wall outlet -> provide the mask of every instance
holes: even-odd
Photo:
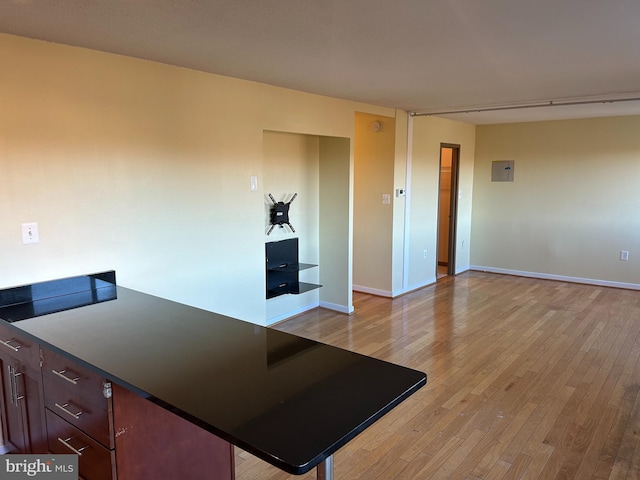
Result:
[[[385,204],[390,204],[391,202],[391,195],[389,194],[382,194],[382,203]]]
[[[425,260],[428,256],[428,251],[425,249],[423,252],[423,258],[425,258]]]
[[[39,239],[38,224],[33,222],[31,223],[25,223],[21,224],[22,240],[23,244],[34,244],[39,243]]]
[[[621,250],[620,253],[620,260],[623,261],[628,261],[629,257],[629,251]]]

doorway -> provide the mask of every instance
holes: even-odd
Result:
[[[436,278],[455,275],[456,251],[456,239],[459,161],[460,145],[441,143],[440,150],[439,193],[438,223],[437,260]]]

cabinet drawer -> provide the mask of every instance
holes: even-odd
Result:
[[[38,344],[28,337],[18,332],[15,328],[0,320],[0,351],[8,354],[14,358],[31,367],[38,370],[40,369],[40,349]]]
[[[104,383],[107,381],[102,377],[89,369],[81,366],[63,356],[46,349],[43,349],[42,355],[43,359],[42,371],[45,379],[50,379],[67,389],[68,392],[85,398],[91,403],[102,406],[106,411],[108,402],[104,395]]]
[[[48,434],[48,449],[55,454],[71,454],[75,453],[79,455],[79,475],[87,480],[113,480],[112,466],[115,462],[115,453],[107,449],[83,433],[78,429],[47,410],[46,415]]]
[[[53,412],[109,448],[113,447],[110,424],[110,419],[107,406],[107,400],[102,396],[100,404],[96,404],[91,397],[87,397],[84,393],[68,387],[52,377],[47,375],[44,379],[45,406]]]

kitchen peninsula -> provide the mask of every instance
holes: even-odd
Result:
[[[100,478],[131,480],[152,468],[159,458],[144,463],[144,452],[130,449],[154,448],[139,440],[146,438],[166,445],[172,452],[191,451],[192,442],[201,446],[204,437],[212,441],[197,453],[209,470],[213,457],[226,478],[233,478],[233,444],[291,474],[302,474],[318,466],[318,478],[333,479],[332,455],[351,439],[427,383],[424,373],[324,344],[117,286],[114,271],[0,290],[0,352],[3,363],[3,426],[13,405],[25,400],[23,379],[34,377],[31,388],[42,393],[41,410],[31,405],[32,441],[23,448],[35,453],[64,447],[79,454],[81,474],[89,480]],[[103,399],[89,400],[81,407],[84,394],[64,393],[60,401],[50,398],[64,386],[78,384],[94,375],[101,380],[96,387]],[[102,446],[111,464],[110,477],[89,474],[90,441]],[[109,426],[97,429],[88,415],[103,412]],[[168,426],[168,432],[154,430],[147,438],[143,433],[150,424]],[[31,374],[15,376],[17,368],[26,368]],[[39,349],[39,363],[27,360]],[[76,427],[78,434],[57,433]]]

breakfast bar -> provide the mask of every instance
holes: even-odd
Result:
[[[41,350],[77,365],[77,369],[93,373],[104,379],[105,398],[110,394],[110,386],[183,420],[194,428],[238,447],[291,474],[303,474],[314,468],[318,468],[318,478],[333,479],[333,454],[353,438],[426,384],[426,375],[418,371],[332,346],[125,288],[115,284],[115,271],[93,274],[0,290],[0,317],[4,334],[0,341],[0,351],[19,352],[25,339],[35,342]],[[44,358],[44,436],[51,435],[49,417],[58,422],[58,410],[66,410],[80,419],[78,401],[69,401],[67,407],[49,406],[46,387],[60,379],[48,380]],[[63,367],[49,369],[68,383],[81,375]],[[127,430],[115,425],[112,444]],[[3,425],[9,413],[10,399],[3,402]],[[111,478],[123,479],[124,470],[114,467]],[[4,388],[16,386],[15,379],[3,382]],[[112,456],[126,455],[118,449]],[[73,445],[73,440],[58,439]],[[63,426],[68,422],[62,412]],[[115,407],[111,415],[119,417]],[[85,435],[92,440],[91,430]]]

